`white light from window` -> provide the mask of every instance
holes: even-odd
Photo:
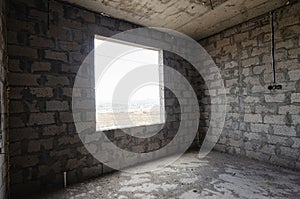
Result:
[[[161,50],[145,48],[132,44],[124,43],[113,40],[107,40],[96,37],[94,41],[95,52],[94,53],[95,79],[96,113],[96,130],[104,130],[138,126],[164,123],[164,109],[162,83],[162,71]],[[115,89],[120,81],[128,74],[132,71],[141,67],[150,65],[152,73],[146,74],[143,73],[138,76],[150,75],[154,82],[142,85],[132,91],[128,99],[113,99],[113,96]],[[110,49],[121,49],[125,52],[121,56]],[[100,45],[105,44],[105,49],[109,46],[108,50],[103,50]],[[118,114],[118,121],[116,122],[114,118],[114,114]],[[112,101],[114,101],[114,108],[112,105]]]

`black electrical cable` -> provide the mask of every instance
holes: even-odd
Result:
[[[48,6],[47,4],[48,8],[47,6],[47,13],[48,11],[47,16],[47,27],[49,31],[50,27],[50,0],[48,0]]]
[[[273,79],[273,85],[269,85],[268,88],[270,90],[280,90],[282,89],[282,85],[277,85],[276,82],[276,69],[275,52],[275,36],[274,19],[274,11],[270,12],[270,18],[271,34],[271,53],[272,63]]]
[[[276,75],[275,60],[275,39],[274,32],[275,34],[274,25],[274,15],[273,10],[270,15],[271,19],[271,52],[272,62],[273,78],[273,83],[276,84]]]
[[[210,0],[211,9],[213,10],[214,9],[213,5],[212,0]]]

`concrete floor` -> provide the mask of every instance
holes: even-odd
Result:
[[[86,199],[105,198],[129,199],[138,198],[146,199],[159,198],[174,198],[191,199],[196,198],[215,199],[224,198],[228,199],[235,198],[257,198],[261,199],[268,198],[300,198],[300,172],[296,172],[251,160],[217,152],[212,152],[204,159],[197,159],[197,152],[188,152],[171,165],[157,171],[151,173],[135,174],[131,174],[124,172],[117,172],[76,185],[70,186],[66,189],[40,196],[37,198],[62,199],[69,199],[82,198]]]

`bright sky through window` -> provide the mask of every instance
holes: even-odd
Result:
[[[160,51],[158,50],[148,49],[114,41],[104,40],[95,37],[94,41],[95,49],[94,57],[95,72],[96,111],[97,130],[111,129],[145,125],[160,123],[164,122],[163,120],[162,97],[163,93],[159,84],[161,80],[160,55]],[[131,91],[129,98],[122,98],[114,99],[114,93],[120,81],[134,70],[144,66],[151,67],[151,72],[138,74],[135,78],[140,78],[151,75],[152,82],[144,85],[140,85]],[[114,121],[113,111],[118,113],[118,122]],[[121,117],[123,113],[125,117]],[[117,52],[123,52],[120,54]],[[114,103],[114,109],[112,106]],[[126,116],[127,114],[130,120]]]

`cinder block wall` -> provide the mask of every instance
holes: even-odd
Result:
[[[67,170],[68,183],[75,183],[111,171],[111,169],[99,162],[90,155],[83,145],[76,132],[71,108],[72,102],[72,91],[76,74],[82,62],[93,47],[94,35],[111,36],[125,30],[139,27],[127,22],[104,16],[58,1],[38,0],[11,0],[8,4],[7,26],[8,30],[9,75],[8,80],[10,91],[9,127],[11,186],[11,193],[12,197],[29,194],[39,190],[61,187],[63,186],[63,172]],[[174,117],[170,117],[163,130],[159,135],[148,140],[144,139],[137,140],[124,136],[120,136],[120,131],[116,130],[106,131],[107,135],[114,143],[122,148],[130,151],[141,152],[153,151],[168,144],[175,134],[178,127],[179,114]],[[170,55],[164,57],[166,63],[178,68],[183,68],[189,64],[184,60]],[[172,100],[173,94],[166,98],[166,110],[172,114],[180,109],[176,100]],[[192,68],[186,68],[181,72],[196,86],[197,80],[200,75],[194,73]],[[172,39],[153,31],[146,37],[151,37],[171,43]],[[80,93],[83,98],[87,97],[94,100],[94,92],[84,88]],[[143,127],[131,129],[136,132],[143,131]],[[205,130],[206,125],[205,121],[199,125]],[[203,95],[199,86],[198,99]],[[93,74],[93,69],[88,73]],[[85,115],[80,115],[86,119]],[[148,128],[156,129],[152,126]]]
[[[269,18],[268,14],[242,24],[223,31],[200,42],[213,58],[220,69],[224,80],[227,91],[227,114],[225,127],[217,145],[215,149],[221,151],[245,156],[294,169],[300,169],[300,3],[277,9],[274,14],[275,24],[275,47],[276,73],[277,83],[283,86],[283,90],[270,91],[266,88],[273,82],[272,76],[270,35],[271,31]]]
[[[51,187],[62,187],[63,177],[62,172],[68,171],[68,179],[71,183],[98,176],[111,170],[93,158],[85,149],[76,133],[71,110],[72,96],[72,89],[77,71],[81,63],[87,54],[92,48],[91,42],[95,34],[109,36],[138,26],[129,23],[100,15],[57,1],[37,0],[10,0],[8,6],[8,17],[7,21],[8,37],[10,105],[9,130],[12,195],[24,194]],[[216,148],[220,150],[244,155],[286,166],[293,168],[297,166],[295,157],[299,156],[299,129],[297,125],[299,98],[296,94],[299,90],[299,42],[299,14],[297,17],[297,4],[277,11],[278,16],[276,21],[289,28],[276,29],[277,56],[282,52],[278,58],[278,81],[284,85],[284,90],[272,93],[266,89],[271,80],[269,36],[270,29],[267,15],[233,28],[201,41],[220,67],[228,90],[227,98],[229,103],[226,124],[223,134]],[[198,81],[199,75],[195,75],[193,69],[181,70],[196,86],[197,94],[200,101],[202,119],[200,125],[201,135],[206,132],[209,116],[209,106],[202,106],[210,103],[209,97],[202,80]],[[158,147],[155,138],[153,144],[146,145],[142,142],[135,145],[128,145],[129,150],[148,151],[164,145],[171,139],[177,124],[171,121],[163,135],[163,140]],[[172,63],[176,60],[175,68],[182,69],[188,65],[185,61],[177,58],[166,57],[166,63]],[[107,132],[113,140],[122,144],[122,140],[117,139],[117,131]],[[283,111],[288,106],[294,106],[289,114]],[[283,44],[284,48],[278,47],[283,40],[291,45]],[[296,26],[285,21],[295,22],[296,17],[298,21]],[[152,35],[156,38],[163,39],[161,35]],[[285,129],[278,132],[277,126]],[[170,108],[179,109],[169,103]],[[90,94],[83,91],[82,95],[86,96]],[[280,69],[280,63],[287,63],[290,67],[282,64]],[[291,155],[290,151],[297,154]]]
[[[6,198],[7,190],[7,144],[6,140],[7,136],[7,99],[7,94],[6,90],[7,86],[6,76],[7,66],[6,39],[6,34],[5,19],[6,21],[5,12],[5,5],[6,1],[0,1],[0,103],[0,154],[0,198]]]

